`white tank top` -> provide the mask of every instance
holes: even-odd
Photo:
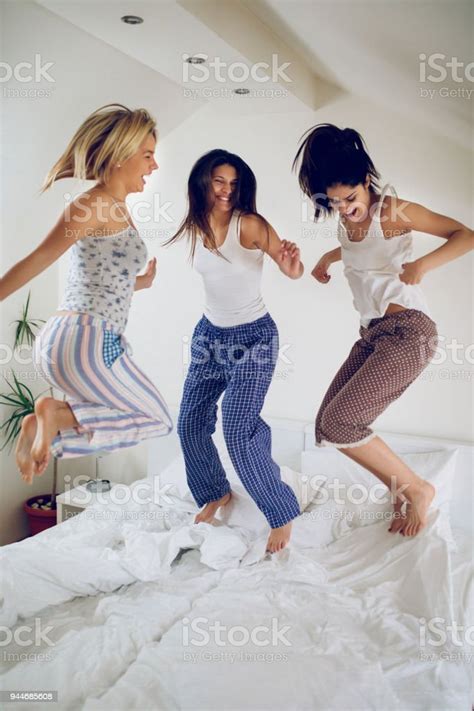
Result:
[[[240,214],[234,210],[229,224],[225,241],[219,249],[222,257],[206,248],[201,238],[197,239],[194,261],[194,267],[203,277],[205,296],[204,314],[216,327],[231,327],[251,322],[265,315],[267,311],[261,295],[261,280],[264,257],[264,252],[259,249],[247,249],[240,243]]]
[[[341,246],[341,253],[345,274],[352,292],[354,308],[359,312],[361,326],[368,326],[371,320],[383,316],[389,303],[395,303],[408,308],[420,310],[431,317],[424,295],[419,285],[407,285],[399,279],[403,263],[411,261],[412,249],[412,231],[400,236],[385,239],[380,220],[380,213],[384,196],[388,188],[396,195],[392,186],[386,185],[383,190],[368,231],[364,239],[358,242],[349,239],[346,229],[339,216],[337,235]]]

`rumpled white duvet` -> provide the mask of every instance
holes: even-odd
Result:
[[[471,707],[469,659],[474,647],[463,639],[463,647],[450,635],[426,634],[427,625],[435,619],[436,630],[445,630],[450,623],[471,624],[465,614],[473,585],[465,539],[460,559],[445,538],[440,512],[431,511],[428,525],[415,539],[389,534],[386,520],[346,531],[328,546],[318,541],[318,516],[303,515],[294,521],[291,545],[277,555],[264,554],[268,530],[254,519],[247,529],[244,514],[254,506],[237,486],[230,513],[221,525],[193,524],[196,507],[191,498],[172,490],[165,504],[96,505],[59,526],[0,551],[3,587],[2,628],[39,627],[43,634],[34,645],[10,643],[2,647],[2,690],[58,690],[58,704],[16,703],[13,708],[140,710],[211,710],[309,709],[318,711],[417,710],[468,711]]]

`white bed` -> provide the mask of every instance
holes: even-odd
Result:
[[[155,464],[163,458],[163,440],[150,445],[148,477],[139,484],[152,492],[167,482],[175,486],[159,504],[130,502],[104,512],[99,505],[49,531],[1,550],[4,592],[1,624],[16,632],[22,627],[40,628],[45,634],[39,645],[3,645],[2,690],[59,690],[57,705],[16,703],[15,708],[183,710],[268,709],[446,711],[471,709],[470,664],[474,650],[472,535],[472,447],[466,444],[397,435],[384,435],[401,454],[445,451],[443,475],[452,484],[450,533],[446,505],[430,511],[428,527],[413,540],[389,534],[386,519],[360,525],[329,526],[320,515],[322,505],[314,501],[294,525],[290,548],[275,556],[265,555],[265,522],[239,486],[224,525],[191,524],[196,509],[186,488],[172,437],[166,442],[168,466]],[[333,450],[314,449],[311,426],[294,422],[272,421],[274,456],[284,467],[284,478],[298,487],[298,472],[315,466],[334,467]],[[458,638],[449,633],[441,646],[434,646],[453,622],[464,628]],[[449,453],[458,448],[456,461]],[[31,656],[20,661],[14,654]]]

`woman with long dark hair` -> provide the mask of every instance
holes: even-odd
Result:
[[[433,357],[437,343],[437,330],[419,284],[427,272],[463,255],[473,247],[473,231],[455,220],[433,212],[421,205],[398,199],[389,185],[379,192],[379,175],[359,133],[351,128],[341,129],[331,124],[319,124],[306,133],[296,156],[294,166],[299,166],[299,180],[302,191],[313,200],[316,220],[336,213],[338,217],[337,236],[341,246],[321,256],[312,273],[320,283],[329,283],[329,266],[342,259],[345,274],[353,295],[353,303],[360,316],[360,337],[336,374],[323,400],[316,418],[315,433],[317,445],[335,447],[371,472],[390,488],[394,505],[394,516],[389,530],[409,536],[416,535],[426,523],[427,512],[435,493],[433,486],[415,473],[373,432],[370,425],[421,373]],[[412,229],[446,239],[444,245],[412,262]]]
[[[188,213],[170,243],[185,235],[190,242],[194,267],[203,276],[205,291],[204,314],[194,329],[191,348],[191,362],[184,386],[177,428],[185,461],[189,487],[197,503],[203,507],[195,522],[210,522],[219,507],[227,504],[231,496],[231,489],[211,436],[215,430],[218,400],[223,393],[222,412],[223,432],[231,460],[244,486],[266,518],[271,528],[266,550],[272,552],[280,551],[289,541],[292,520],[301,513],[294,491],[281,480],[280,471],[271,454],[271,431],[260,415],[276,364],[278,352],[278,330],[263,301],[260,291],[261,276],[265,254],[274,260],[284,274],[292,279],[302,277],[303,270],[298,247],[293,243],[280,240],[274,229],[256,210],[256,179],[249,166],[238,156],[221,149],[215,149],[202,156],[192,168],[188,183]]]

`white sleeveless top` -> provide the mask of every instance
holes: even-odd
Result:
[[[198,237],[194,257],[194,269],[203,276],[205,295],[204,314],[213,325],[220,327],[231,327],[252,322],[265,315],[267,311],[261,295],[261,280],[264,257],[264,252],[259,249],[247,249],[240,243],[240,214],[234,209],[229,225],[225,241],[219,249],[221,256],[204,247],[202,239]]]
[[[411,261],[412,249],[412,235],[411,231],[403,235],[385,239],[380,220],[380,213],[384,196],[388,188],[396,195],[392,186],[387,185],[382,192],[377,207],[365,238],[357,242],[350,239],[339,215],[337,235],[341,246],[341,254],[344,267],[344,273],[352,290],[354,307],[359,312],[361,326],[368,326],[371,320],[383,316],[389,303],[395,303],[408,308],[420,310],[431,317],[424,295],[419,285],[407,285],[399,279],[403,263]]]

